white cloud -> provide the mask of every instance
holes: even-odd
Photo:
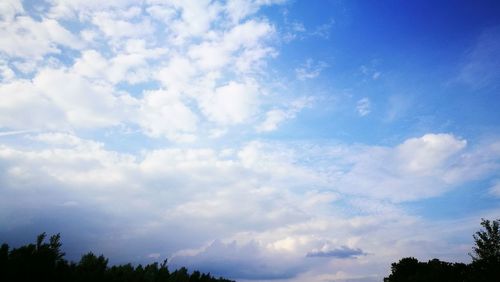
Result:
[[[42,93],[29,81],[15,81],[10,83],[0,85],[0,126],[15,129],[36,129],[45,128],[54,130],[62,126],[61,121],[65,120],[65,114],[47,99],[45,99]],[[16,92],[16,96],[11,94]]]
[[[105,12],[98,12],[93,15],[92,22],[94,25],[98,26],[101,31],[108,37],[115,40],[123,38],[134,38],[146,36],[154,32],[154,28],[150,21],[146,19],[139,22],[132,22],[129,20],[119,19],[115,19],[115,13]]]
[[[191,141],[195,139],[194,133],[196,129],[198,121],[198,117],[185,104],[175,92],[157,90],[144,93],[144,99],[142,99],[138,117],[138,122],[148,135],[155,137],[165,137],[172,140],[181,141]]]
[[[40,72],[33,80],[33,84],[46,98],[50,99],[51,103],[65,113],[68,122],[78,127],[87,127],[91,128],[96,127],[116,125],[122,120],[122,116],[127,110],[127,102],[133,102],[125,97],[118,97],[113,89],[107,85],[94,84],[76,75],[61,70],[47,69]]]
[[[108,1],[92,0],[50,0],[50,9],[48,14],[52,17],[59,18],[67,19],[77,17],[79,18],[87,16],[90,13],[94,11],[101,11],[112,8],[113,9],[118,9],[120,8],[125,9],[132,4],[137,2],[133,0],[112,0]]]
[[[232,21],[233,23],[237,23],[245,19],[249,16],[255,13],[259,10],[261,6],[267,5],[280,4],[286,2],[286,0],[252,0],[248,1],[240,0],[228,0],[224,8],[225,11]]]
[[[0,37],[10,39],[0,41],[0,51],[10,56],[15,57],[39,59],[46,54],[51,53],[61,53],[60,46],[76,49],[80,49],[83,45],[80,40],[69,31],[59,24],[56,20],[43,18],[39,21],[34,20],[30,17],[26,16],[19,16],[11,21],[3,21],[0,26]]]
[[[0,3],[0,20],[9,21],[11,21],[17,14],[21,14],[24,13],[23,5],[22,4],[20,0],[5,0]]]
[[[398,159],[405,169],[413,173],[424,173],[422,174],[434,173],[438,168],[443,166],[443,163],[449,159],[450,157],[464,149],[467,143],[465,140],[461,140],[452,135],[446,134],[428,134],[418,138],[409,139],[397,147]]]
[[[7,82],[15,78],[15,74],[13,70],[8,66],[7,62],[0,60],[0,81],[3,82]]]
[[[9,83],[0,85],[1,106],[2,110],[0,116],[1,125],[12,128],[23,129],[68,129],[73,127],[82,128],[90,128],[116,125],[125,119],[125,115],[134,101],[131,97],[123,96],[118,96],[112,87],[101,84],[93,84],[85,79],[61,69],[44,69],[37,74],[32,81],[24,80],[16,80]]]
[[[360,116],[364,116],[368,115],[371,111],[371,104],[369,98],[365,97],[357,101],[356,109],[358,113]]]
[[[338,182],[338,188],[345,193],[360,195],[381,199],[388,199],[395,202],[408,201],[437,196],[451,189],[455,186],[473,179],[478,179],[491,172],[495,167],[493,159],[497,158],[499,154],[492,149],[487,149],[491,155],[489,159],[483,158],[481,150],[475,151],[472,155],[464,152],[466,141],[449,134],[427,134],[421,137],[409,139],[394,148],[380,147],[360,149],[351,153],[356,156],[352,161],[352,168],[348,171],[333,176],[331,181]],[[470,165],[477,162],[483,164],[474,169],[470,169]]]
[[[101,234],[125,231],[126,236],[112,236],[115,245],[126,244],[136,256],[147,257],[154,252],[173,257],[172,262],[239,278],[252,278],[245,269],[260,270],[261,279],[270,277],[295,280],[320,281],[322,275],[343,273],[343,277],[380,277],[390,263],[405,254],[425,259],[435,256],[456,258],[460,254],[467,259],[463,246],[445,242],[458,234],[471,234],[478,223],[471,217],[459,223],[452,221],[431,223],[407,214],[395,201],[419,199],[441,193],[449,188],[422,185],[430,182],[420,177],[437,178],[460,165],[465,154],[475,159],[479,153],[466,147],[464,141],[448,134],[432,134],[410,139],[394,147],[376,147],[352,145],[316,146],[253,142],[241,147],[237,146],[216,150],[208,148],[189,149],[169,148],[150,150],[134,155],[107,150],[104,143],[82,139],[67,133],[48,133],[31,135],[32,149],[21,145],[0,145],[1,184],[0,211],[23,212],[26,222],[33,222],[33,217],[46,209],[53,212],[48,218],[53,219],[55,213],[82,212],[72,215],[72,222],[63,225],[63,235],[77,220],[79,229],[89,228]],[[120,259],[120,253],[110,248],[105,235],[93,239],[93,245],[113,259]],[[100,214],[97,218],[106,218],[106,224],[90,221],[79,221],[78,217],[90,218],[85,206]],[[493,163],[498,162],[500,155],[492,144],[487,150]],[[136,240],[152,242],[152,248],[130,244]],[[1,226],[11,226],[8,218],[0,218]],[[28,224],[18,217],[15,223],[21,226]],[[408,155],[407,150],[416,151],[415,155]],[[336,265],[335,271],[330,270],[332,264]],[[14,197],[20,201],[8,201]],[[422,171],[430,172],[423,177]]]
[[[286,112],[286,111],[278,109],[274,109],[267,112],[265,120],[255,129],[259,132],[267,132],[276,130],[278,127],[278,125],[291,116]]]
[[[273,34],[274,30],[269,23],[261,21],[250,20],[235,26],[224,34],[220,39],[216,40],[206,41],[198,45],[192,46],[189,51],[189,56],[196,61],[200,68],[207,70],[219,69],[232,62],[236,63],[240,70],[244,70],[251,69],[250,66],[260,61],[267,55],[271,53],[274,49],[263,47],[261,42]]]
[[[172,5],[179,11],[180,17],[172,22],[170,27],[173,33],[172,37],[174,44],[184,44],[189,39],[193,37],[204,37],[210,29],[212,24],[221,12],[221,5],[217,2],[212,2],[208,0],[194,1],[196,0],[190,0],[188,1],[171,1]]]
[[[223,86],[216,88],[214,92],[201,97],[201,109],[208,118],[213,121],[224,125],[228,125],[242,123],[248,121],[255,113],[257,109],[259,101],[259,90],[257,85],[251,81],[243,83],[239,83],[233,81]]]
[[[0,5],[1,22],[0,63],[0,223],[2,234],[21,229],[50,228],[81,240],[92,240],[92,246],[117,261],[158,258],[158,254],[171,257],[179,264],[214,267],[224,275],[231,273],[242,278],[279,278],[295,281],[320,281],[326,279],[380,279],[389,264],[403,254],[423,257],[436,254],[456,258],[464,246],[445,242],[456,234],[471,234],[471,222],[445,222],[442,227],[408,214],[400,203],[438,196],[470,181],[492,177],[499,170],[500,143],[491,141],[472,145],[452,134],[428,134],[385,146],[322,143],[233,140],[233,132],[243,130],[245,134],[273,131],[313,103],[312,98],[289,99],[302,96],[294,89],[276,90],[282,82],[265,64],[278,55],[275,44],[278,27],[258,11],[262,6],[284,2],[271,0],[239,1],[143,1],[51,0],[26,15],[18,1],[3,1]],[[309,60],[295,70],[297,78],[304,80],[317,78],[327,66],[325,62]],[[364,97],[357,104],[359,113],[364,116],[370,112],[370,101]],[[307,34],[327,37],[333,22]],[[291,21],[290,30],[305,35],[308,31],[300,22]],[[110,143],[80,138],[82,134],[101,140],[116,138]],[[92,234],[72,233],[77,230],[91,230]],[[253,276],[244,270],[260,272],[260,277]],[[380,75],[374,70],[368,76],[375,79]],[[135,132],[125,136],[122,128]],[[490,192],[496,194],[496,181]]]
[[[304,108],[310,106],[312,101],[311,97],[302,97],[292,102],[288,108],[284,109],[275,109],[269,110],[266,114],[264,121],[260,124],[256,126],[257,132],[267,132],[276,130],[281,123],[288,119],[294,119],[298,112],[299,112]]]
[[[82,52],[82,56],[76,60],[72,71],[79,75],[98,80],[104,80],[110,83],[115,84],[125,81],[131,84],[142,82],[149,81],[153,73],[149,68],[148,61],[161,57],[166,51],[160,48],[150,49],[145,48],[145,42],[141,40],[128,40],[125,44],[125,51],[109,59],[105,58],[98,52],[94,50],[86,50]]]
[[[147,7],[146,10],[149,15],[156,20],[161,21],[168,23],[176,16],[177,12],[175,8],[168,5],[154,4]]]
[[[229,0],[224,8],[225,8],[225,11],[231,19],[233,23],[237,23],[246,18],[247,16],[252,14],[256,12],[259,8],[259,7],[255,1],[233,0]]]
[[[181,93],[188,90],[192,87],[192,82],[194,77],[197,73],[197,71],[190,60],[178,55],[173,55],[167,65],[160,67],[156,75],[156,79],[169,90],[176,92]]]
[[[3,136],[19,135],[20,134],[32,133],[34,131],[26,130],[19,130],[15,131],[4,131],[0,132],[0,137]]]
[[[266,87],[261,73],[266,66],[266,60],[278,54],[271,44],[276,28],[264,17],[252,17],[259,7],[282,1],[252,1],[245,7],[238,8],[233,2],[201,1],[147,1],[140,5],[134,5],[133,1],[54,1],[49,2],[38,11],[40,18],[36,20],[27,14],[10,17],[0,31],[7,40],[1,41],[0,50],[7,56],[1,65],[3,89],[24,86],[22,97],[8,97],[4,104],[9,106],[8,114],[27,116],[19,121],[6,115],[2,117],[4,126],[28,130],[46,128],[68,130],[99,130],[103,128],[140,126],[139,132],[149,137],[162,137],[176,142],[193,141],[203,131],[214,137],[216,132],[228,132],[230,125],[249,124],[253,128],[262,113],[261,92]],[[38,104],[36,120],[25,114],[32,104]],[[16,71],[27,77],[27,80],[16,80]],[[14,9],[16,13],[23,13],[15,4]],[[56,80],[68,82],[59,85]]]

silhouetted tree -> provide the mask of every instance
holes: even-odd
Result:
[[[470,264],[444,262],[437,259],[434,259],[427,262],[420,262],[416,259],[411,257],[401,259],[400,261],[391,265],[391,273],[388,277],[384,278],[385,282],[481,282],[500,282],[500,234],[499,230],[500,220],[491,221],[482,219],[481,225],[484,228],[473,235],[475,243],[471,256],[474,261]]]
[[[473,261],[491,261],[496,262],[500,261],[500,231],[499,229],[500,219],[492,221],[488,220],[482,219],[481,225],[482,225],[484,229],[477,232],[473,235],[474,240],[476,245],[473,249],[473,254],[471,254]]]
[[[6,281],[7,277],[8,266],[9,258],[9,246],[6,244],[2,244],[0,248],[0,281]]]
[[[184,267],[180,267],[182,268],[178,269],[172,273],[169,281],[176,282],[189,282],[189,277],[188,270]]]
[[[189,282],[199,282],[201,277],[201,273],[198,271],[194,271],[191,275],[189,279]]]
[[[80,261],[77,266],[78,280],[81,281],[93,281],[98,282],[105,281],[105,275],[107,268],[108,261],[102,254],[98,257],[91,252],[83,255]]]
[[[482,219],[481,226],[482,224],[483,229],[475,233],[473,237],[476,245],[473,248],[473,254],[470,254],[473,260],[471,267],[471,277],[477,281],[500,281],[500,229],[499,231],[500,220],[493,220],[493,221]]]
[[[0,245],[0,281],[12,282],[25,281],[36,282],[40,281],[63,282],[199,282],[235,282],[221,278],[216,279],[207,274],[202,274],[198,271],[194,271],[190,276],[187,268],[183,267],[171,273],[169,272],[166,259],[159,266],[157,262],[150,264],[133,266],[129,264],[108,267],[108,259],[102,255],[97,256],[90,252],[82,256],[78,264],[64,260],[64,254],[60,249],[62,245],[59,234],[51,236],[48,243],[45,242],[47,235],[43,233],[37,236],[35,244],[29,244],[11,250],[7,244]]]

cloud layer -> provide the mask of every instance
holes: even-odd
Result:
[[[147,151],[139,156],[107,150],[103,144],[64,133],[44,133],[25,137],[40,149],[14,145],[1,145],[0,154],[2,196],[2,226],[17,226],[27,222],[38,224],[35,214],[41,214],[58,223],[58,214],[68,214],[86,218],[97,212],[104,221],[94,220],[62,225],[63,233],[68,229],[91,230],[104,237],[90,239],[116,260],[124,259],[114,247],[125,245],[143,261],[153,253],[171,257],[173,265],[186,265],[206,269],[216,274],[248,279],[292,278],[309,269],[347,259],[351,264],[339,263],[337,271],[349,272],[353,265],[365,265],[367,275],[379,272],[382,262],[389,262],[404,254],[427,255],[428,250],[457,254],[463,251],[459,248],[448,249],[436,245],[432,238],[434,230],[419,218],[406,213],[399,203],[439,195],[459,185],[479,178],[497,168],[500,152],[496,143],[480,150],[466,147],[466,142],[450,134],[432,134],[409,139],[394,147],[380,147],[337,145],[313,147],[308,144],[298,144],[251,142],[241,147],[230,147],[218,150],[208,148],[188,149],[169,148]],[[483,167],[468,171],[471,160],[482,163]],[[475,221],[458,228],[468,234]],[[452,236],[452,230],[445,230],[441,236]],[[142,240],[152,242],[144,245],[133,243]],[[408,156],[409,151],[421,153]],[[386,246],[397,245],[397,250]],[[429,154],[424,160],[419,157]]]
[[[35,15],[25,10],[20,2],[13,1],[3,5],[1,35],[6,38],[0,46],[0,51],[3,55],[0,113],[0,125],[11,130],[78,130],[88,128],[139,128],[144,135],[179,142],[189,142],[213,132],[225,132],[233,126],[258,124],[266,118],[265,111],[272,106],[263,100],[267,86],[261,74],[267,60],[277,54],[275,47],[276,28],[265,18],[250,17],[262,6],[273,2],[250,1],[241,6],[239,2],[183,1],[160,2],[150,1],[137,5],[123,1],[109,3],[63,2],[45,3],[36,9],[43,11]],[[78,29],[74,31],[60,23],[69,21]],[[273,120],[273,126],[265,126],[266,131],[276,130],[278,122]],[[301,107],[296,108],[282,120],[292,118]],[[143,90],[135,93],[125,90],[135,87]],[[38,109],[34,115],[25,115],[32,108]]]
[[[392,89],[398,84],[390,80],[396,71],[386,71],[378,60],[342,59],[335,47],[340,33],[330,34],[338,22],[329,15],[324,21],[302,22],[289,9],[293,3],[280,0],[198,0],[144,1],[50,0],[33,3],[10,0],[0,2],[0,200],[0,239],[21,245],[39,232],[62,233],[65,251],[72,260],[88,250],[104,253],[114,263],[142,263],[169,257],[171,267],[186,266],[241,281],[379,281],[389,271],[390,263],[404,256],[467,261],[471,235],[481,217],[489,218],[499,213],[498,207],[477,209],[466,215],[428,220],[422,211],[410,207],[428,201],[445,199],[450,194],[483,195],[482,201],[499,198],[500,140],[496,135],[461,134],[459,126],[423,126],[436,116],[410,116],[405,112],[424,107],[407,95]],[[497,61],[489,59],[498,52],[498,29],[483,31],[450,81],[462,83],[477,91],[494,90]],[[362,136],[375,132],[377,137],[367,142]],[[402,130],[407,124],[400,121],[407,118],[416,124]],[[341,75],[338,70],[345,68],[354,73]]]

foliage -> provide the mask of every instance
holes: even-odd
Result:
[[[483,219],[481,223],[483,230],[476,232],[473,236],[476,245],[473,249],[473,254],[471,254],[473,261],[471,265],[474,275],[478,280],[476,281],[500,281],[500,233],[499,231],[500,219],[492,221]]]
[[[477,232],[473,235],[474,240],[476,245],[473,249],[474,254],[471,256],[474,262],[481,261],[491,261],[496,262],[500,261],[500,232],[499,228],[500,220],[496,220],[492,221],[483,219],[481,223],[484,229]]]
[[[209,274],[201,273],[197,270],[190,274],[187,269],[183,267],[171,273],[168,269],[166,260],[160,264],[156,263],[134,266],[130,264],[118,265],[109,267],[107,258],[102,255],[97,256],[91,252],[83,255],[78,263],[68,261],[64,259],[64,254],[60,249],[62,245],[59,234],[51,236],[48,243],[44,242],[47,234],[43,233],[37,237],[35,244],[30,244],[12,249],[6,244],[0,246],[0,281],[16,282],[21,281],[86,282],[90,281],[95,282],[234,282],[223,278],[215,278]]]
[[[388,277],[384,278],[384,282],[454,282],[458,281],[465,282],[500,282],[500,239],[499,226],[500,220],[489,221],[483,219],[481,224],[484,229],[477,232],[473,235],[475,243],[471,256],[474,260],[469,264],[444,262],[437,259],[434,259],[427,262],[420,262],[416,259],[412,257],[404,258],[391,266],[391,273]]]
[[[384,282],[416,282],[420,281],[433,282],[448,282],[465,281],[463,279],[467,274],[467,265],[462,263],[454,263],[444,262],[437,259],[433,259],[427,262],[419,262],[416,258],[411,257],[401,259],[398,263],[393,263],[391,268],[392,272],[387,278],[384,278]]]

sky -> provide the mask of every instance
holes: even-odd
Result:
[[[407,1],[191,0],[141,0],[52,0],[38,1],[1,0],[0,8],[0,241],[16,246],[33,241],[39,232],[61,233],[64,250],[71,261],[90,251],[110,257],[110,263],[147,263],[169,259],[170,269],[183,266],[241,281],[351,281],[379,281],[390,272],[390,264],[405,256],[467,263],[481,218],[496,219],[500,214],[500,9],[499,1]]]

